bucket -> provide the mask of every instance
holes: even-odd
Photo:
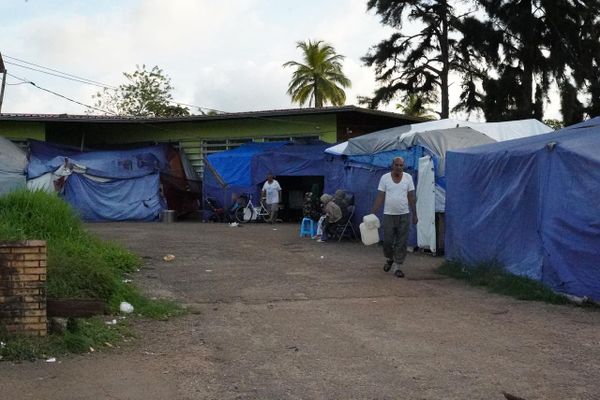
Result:
[[[160,215],[160,221],[166,223],[171,223],[175,222],[176,215],[175,214],[175,210],[163,210]]]

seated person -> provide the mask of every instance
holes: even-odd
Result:
[[[340,207],[333,201],[333,197],[328,194],[323,194],[320,199],[320,200],[323,205],[323,214],[320,218],[318,222],[317,229],[317,235],[312,239],[318,239],[317,242],[325,242],[327,239],[327,231],[329,226],[339,221],[342,217],[342,213]]]
[[[347,218],[349,213],[348,208],[352,203],[352,195],[351,195],[340,189],[339,189],[334,193],[333,201],[341,208],[343,218]]]

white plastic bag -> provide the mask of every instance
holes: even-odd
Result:
[[[120,303],[120,311],[124,313],[129,314],[133,312],[134,311],[134,307],[129,303],[124,301]]]

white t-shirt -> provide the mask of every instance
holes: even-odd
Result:
[[[275,204],[279,203],[279,191],[281,191],[282,190],[278,182],[279,181],[273,180],[272,184],[267,181],[265,181],[262,190],[266,192],[266,203],[269,204]]]
[[[407,193],[415,190],[413,180],[411,175],[403,171],[401,182],[396,183],[392,180],[391,172],[383,175],[380,180],[378,188],[379,191],[385,192],[384,214],[391,215],[401,215],[409,213],[409,209]]]

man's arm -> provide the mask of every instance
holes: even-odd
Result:
[[[375,201],[371,210],[371,213],[374,214],[377,212],[382,205],[385,199],[385,192],[379,190],[375,200]]]
[[[413,190],[408,192],[407,196],[410,210],[412,217],[412,223],[417,225],[418,221],[416,210],[416,200],[415,191]]]

